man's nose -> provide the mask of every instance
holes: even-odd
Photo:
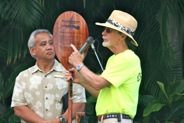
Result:
[[[47,45],[47,49],[51,49],[53,46],[53,45],[48,43]]]
[[[102,33],[102,35],[105,35],[107,33],[105,28]]]

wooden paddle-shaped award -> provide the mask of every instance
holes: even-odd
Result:
[[[71,67],[68,61],[68,58],[73,51],[71,47],[70,48],[70,44],[74,44],[77,49],[80,49],[85,42],[88,36],[89,36],[87,24],[86,23],[82,16],[75,12],[71,11],[67,11],[58,16],[54,25],[53,34],[53,39],[56,55],[58,59],[67,70]],[[69,82],[68,91],[68,123],[72,123],[72,82],[73,81]],[[80,116],[78,117],[81,117],[81,113],[79,113]],[[78,116],[76,114],[76,120]],[[75,122],[77,123],[77,121]]]

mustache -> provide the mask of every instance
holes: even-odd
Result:
[[[103,38],[101,39],[106,40],[106,37],[104,36],[101,37]]]
[[[52,54],[55,53],[53,50],[49,50],[47,51],[45,52],[50,54],[51,52]]]

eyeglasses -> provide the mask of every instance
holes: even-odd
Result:
[[[105,27],[104,31],[108,32],[106,33],[111,33],[112,31],[112,29],[110,28]]]
[[[115,31],[116,30],[106,27],[105,26],[104,30],[106,33],[110,33],[114,31],[113,30]],[[116,31],[120,34],[122,34],[122,32],[118,31]]]

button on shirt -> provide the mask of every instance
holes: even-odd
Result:
[[[14,88],[14,92],[13,93],[11,107],[26,105],[31,109],[37,114],[47,120],[56,118],[61,115],[62,110],[63,106],[62,98],[68,91],[68,82],[66,82],[65,77],[65,69],[56,59],[53,67],[50,72],[46,73],[39,69],[39,68],[36,63],[36,65],[22,72],[17,76]],[[73,102],[86,102],[86,100],[85,89],[80,85],[73,83]],[[24,121],[21,122],[24,123]]]

